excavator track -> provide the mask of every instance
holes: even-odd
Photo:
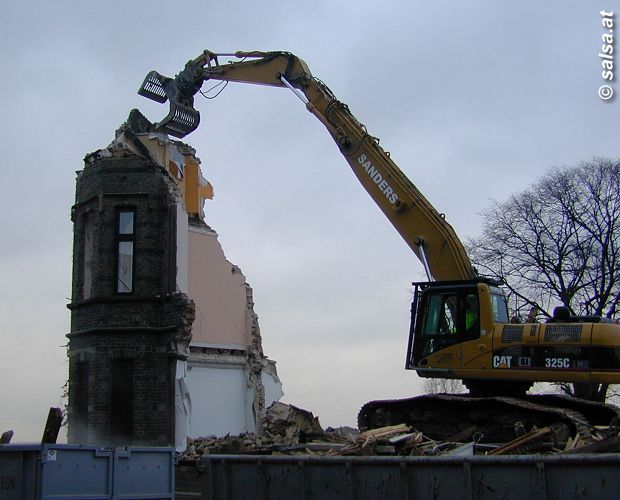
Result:
[[[559,424],[565,428],[565,438],[577,436],[589,437],[591,428],[596,425],[609,425],[612,420],[620,417],[620,409],[610,405],[552,395],[528,396],[524,398],[498,397],[474,397],[467,395],[438,394],[395,400],[372,401],[365,404],[358,413],[358,427],[363,430],[404,423],[423,433],[431,439],[444,440],[469,430],[479,434],[480,442],[491,443],[510,441],[518,436],[518,430],[530,430]]]
[[[559,394],[535,394],[529,395],[522,399],[530,402],[548,407],[561,408],[577,412],[584,416],[589,423],[594,426],[609,426],[614,419],[620,420],[620,408],[611,404],[601,403]]]

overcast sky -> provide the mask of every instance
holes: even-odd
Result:
[[[86,154],[107,146],[131,109],[137,107],[154,122],[164,117],[168,109],[135,94],[149,69],[171,76],[202,51],[281,50],[296,53],[391,153],[393,159],[464,238],[480,233],[480,212],[492,199],[501,200],[533,183],[548,167],[573,165],[596,156],[620,157],[618,100],[605,103],[596,95],[601,84],[601,10],[614,10],[614,2],[409,1],[325,0],[300,4],[284,0],[151,2],[22,1],[5,1],[0,22],[2,120],[1,244],[0,373],[0,431],[15,429],[15,441],[39,440],[49,406],[59,406],[68,368],[64,347],[71,317],[66,307],[70,293],[74,180]],[[230,84],[216,100],[196,99],[203,118],[199,130],[186,138],[203,162],[203,173],[215,187],[215,199],[206,204],[207,222],[217,231],[228,258],[241,267],[253,288],[266,354],[276,361],[285,392],[285,401],[313,411],[324,426],[355,425],[358,408],[367,400],[409,396],[422,392],[422,380],[404,369],[412,281],[424,277],[420,265],[356,180],[325,130],[288,90]]]

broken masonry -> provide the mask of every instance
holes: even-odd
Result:
[[[74,246],[69,351],[68,441],[73,444],[174,446],[183,451],[187,438],[203,435],[250,432],[261,434],[266,407],[283,395],[274,362],[263,355],[258,318],[253,308],[252,290],[239,268],[227,261],[214,230],[204,221],[203,202],[213,197],[213,188],[204,178],[194,149],[161,133],[151,132],[152,125],[135,109],[116,133],[115,140],[107,147],[86,156],[84,168],[77,173],[76,198],[71,214],[74,225]]]

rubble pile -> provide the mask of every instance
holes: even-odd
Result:
[[[262,431],[269,436],[276,436],[292,443],[305,442],[309,437],[322,434],[323,430],[319,422],[319,419],[310,412],[297,407],[279,402],[274,402],[268,409],[266,413]]]
[[[278,402],[274,402],[266,411],[260,434],[248,433],[237,436],[227,435],[223,437],[208,436],[195,439],[188,438],[187,448],[179,459],[196,460],[206,454],[268,454],[304,443],[319,440],[327,434],[322,428],[318,419],[310,412],[294,406]]]
[[[347,427],[322,429],[317,418],[312,413],[290,405],[275,403],[267,410],[264,428],[260,435],[244,434],[239,436],[209,437],[188,440],[187,450],[179,456],[179,460],[197,461],[205,454],[246,454],[344,456],[396,455],[405,456],[426,456],[509,455],[541,453],[566,454],[620,452],[620,429],[613,424],[608,427],[592,427],[587,433],[567,438],[566,428],[562,424],[528,430],[515,424],[515,439],[505,443],[481,443],[481,435],[471,428],[440,442],[431,439],[407,425],[403,424],[374,429],[363,432]]]

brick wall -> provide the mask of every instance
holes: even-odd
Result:
[[[177,205],[181,202],[180,193],[166,172],[153,163],[118,146],[87,156],[83,172],[78,173],[75,204],[72,210],[74,233],[73,284],[69,341],[69,442],[105,445],[171,445],[174,439],[174,378],[176,360],[184,357],[195,312],[193,303],[175,288],[176,260],[176,237],[175,226]],[[117,294],[118,210],[135,210],[133,289],[129,294]]]

